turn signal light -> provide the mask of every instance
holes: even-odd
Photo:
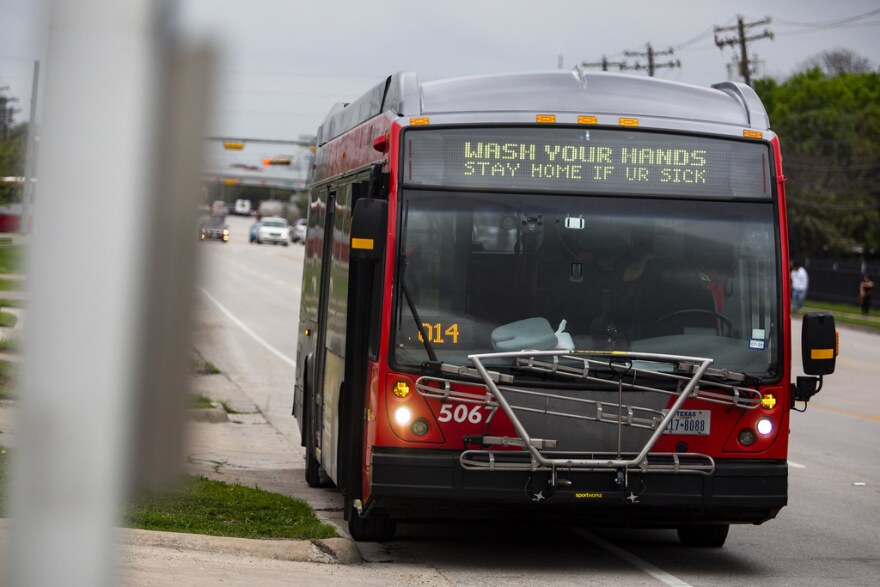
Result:
[[[393,395],[401,399],[405,398],[409,395],[411,390],[409,385],[407,381],[400,379],[395,381],[392,387],[392,391]]]

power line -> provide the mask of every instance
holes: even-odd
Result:
[[[680,50],[690,45],[711,35],[714,31],[714,25],[708,27],[703,31],[694,37],[684,42],[672,47],[676,50]],[[728,24],[734,18],[732,17],[720,26],[724,26]]]
[[[880,26],[880,20],[862,23],[853,23],[844,25],[820,27],[791,31],[784,31],[776,34],[779,36],[792,36],[808,34],[818,33],[830,30],[865,28],[876,26]]]
[[[786,26],[800,26],[817,28],[822,27],[831,27],[859,20],[863,18],[875,15],[880,13],[880,8],[878,8],[859,15],[838,19],[834,19],[826,21],[804,22],[790,21],[783,19],[777,19],[778,24]]]
[[[715,38],[715,43],[718,48],[723,50],[724,46],[733,46],[738,45],[740,49],[739,72],[746,84],[751,85],[751,71],[747,49],[747,42],[767,38],[773,39],[774,34],[770,30],[765,28],[763,32],[757,35],[749,36],[746,35],[746,30],[753,27],[771,23],[770,17],[757,21],[745,23],[742,16],[737,16],[737,24],[733,26],[714,26]],[[723,38],[719,38],[718,33],[727,32],[729,31],[736,31],[736,35],[731,37]]]

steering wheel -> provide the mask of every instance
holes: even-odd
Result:
[[[676,311],[666,314],[655,320],[653,324],[656,326],[668,321],[675,325],[676,328],[684,328],[678,319],[683,316],[689,315],[704,316],[709,316],[715,319],[719,327],[717,331],[721,336],[730,337],[734,337],[734,326],[731,320],[723,314],[710,310],[693,308],[691,309],[685,309]]]

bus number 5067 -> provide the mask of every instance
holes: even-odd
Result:
[[[478,405],[471,408],[465,404],[458,404],[454,406],[450,404],[443,404],[440,409],[440,414],[437,420],[442,423],[453,421],[457,423],[462,423],[466,421],[475,424],[481,423],[483,417],[481,408],[486,407]]]

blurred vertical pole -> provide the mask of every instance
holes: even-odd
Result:
[[[37,135],[36,121],[37,117],[38,96],[40,69],[40,63],[38,59],[34,64],[27,139],[25,163],[24,181],[22,203],[22,210],[19,229],[22,234],[28,234],[31,230],[31,208],[33,204],[36,187],[34,183],[37,171],[36,160],[38,151],[36,147]]]
[[[184,400],[195,265],[195,229],[209,56],[207,52],[182,50],[169,31],[169,3],[146,0],[55,0],[51,8],[41,152],[40,196],[33,206],[34,227],[28,259],[28,317],[19,393],[21,398],[20,431],[11,473],[10,520],[3,584],[17,586],[46,585],[110,585],[119,583],[114,563],[116,527],[129,487],[155,487],[182,472],[182,404]]]

